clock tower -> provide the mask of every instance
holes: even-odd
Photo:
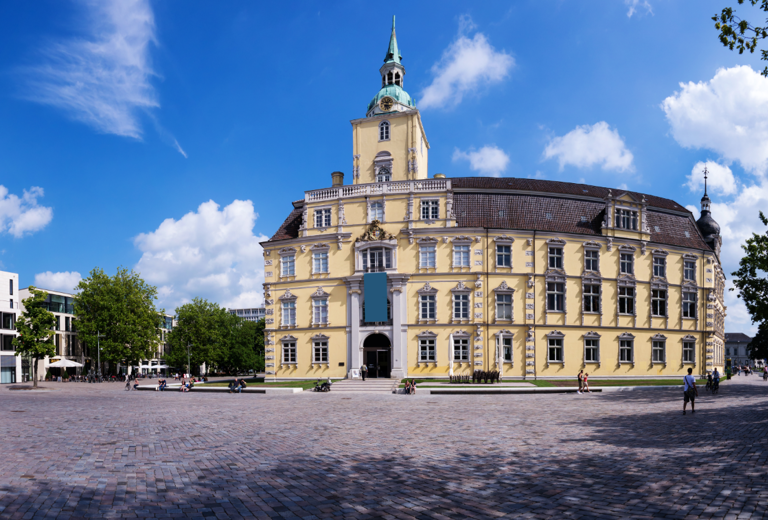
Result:
[[[411,96],[403,89],[405,72],[395,32],[395,19],[393,15],[392,28],[388,47],[383,66],[379,70],[381,78],[381,88],[368,105],[365,118],[352,120],[353,130],[353,182],[357,184],[422,179],[427,178],[428,155],[429,144],[426,137],[419,113]]]

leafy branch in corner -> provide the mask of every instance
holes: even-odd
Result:
[[[758,46],[758,41],[768,38],[768,26],[761,27],[753,25],[746,20],[736,16],[733,7],[728,7],[723,9],[721,13],[712,17],[715,22],[715,27],[719,32],[719,39],[723,45],[731,50],[737,49],[740,55],[746,50],[753,54]],[[753,6],[760,4],[759,8],[768,14],[768,0],[737,0],[740,5],[748,2]],[[768,50],[761,50],[762,60],[768,61]],[[763,70],[762,75],[768,77],[768,66]],[[768,18],[765,23],[768,24]]]

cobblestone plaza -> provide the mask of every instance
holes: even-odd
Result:
[[[717,398],[700,393],[696,415],[682,415],[682,390],[650,389],[579,396],[572,394],[540,395],[456,396],[308,393],[286,396],[124,392],[122,384],[45,384],[56,391],[36,393],[0,389],[0,415],[4,450],[0,473],[0,518],[348,518],[417,519],[437,518],[753,518],[766,516],[768,497],[767,469],[768,386],[755,376],[741,377],[724,384]]]

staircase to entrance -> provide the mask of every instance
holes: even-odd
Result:
[[[359,392],[364,393],[391,393],[400,386],[400,379],[378,378],[369,378],[364,381],[357,379],[347,379],[337,382],[332,385],[332,392],[347,393]]]

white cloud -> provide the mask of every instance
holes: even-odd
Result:
[[[487,145],[478,150],[472,150],[465,152],[456,149],[452,157],[453,161],[465,160],[469,161],[471,169],[485,175],[499,176],[506,168],[509,162],[509,156],[502,150],[494,145]]]
[[[618,131],[610,128],[604,120],[593,125],[578,126],[572,131],[561,137],[553,137],[544,149],[544,159],[558,158],[560,170],[566,165],[570,165],[580,168],[588,168],[598,165],[604,170],[611,170],[621,172],[634,171],[633,156],[626,146]]]
[[[21,197],[9,193],[8,189],[0,184],[0,233],[7,231],[16,238],[41,230],[52,220],[53,212],[51,208],[39,205],[37,201],[38,197],[43,197],[45,191],[40,187],[32,187],[29,191],[24,190]]]
[[[708,149],[718,153],[728,161],[738,161],[746,169],[756,173],[764,173],[768,167],[768,80],[748,66],[738,66],[725,69],[719,69],[710,81],[695,83],[680,83],[681,90],[666,98],[661,106],[665,113],[675,140],[683,147]]]
[[[80,273],[75,271],[57,272],[48,271],[43,273],[39,273],[35,275],[34,284],[38,288],[72,293],[77,285],[82,280]]]
[[[738,184],[731,170],[728,166],[711,161],[703,162],[699,160],[693,168],[686,184],[692,192],[703,194],[704,188],[704,176],[703,171],[706,166],[708,173],[708,177],[707,184],[709,193],[723,195],[735,195],[738,191]]]
[[[190,212],[177,221],[171,218],[164,220],[155,231],[138,235],[134,240],[134,244],[143,254],[135,268],[146,281],[158,287],[160,306],[171,312],[177,306],[199,296],[226,307],[259,305],[263,302],[261,285],[264,281],[262,248],[258,243],[269,238],[262,235],[254,235],[252,230],[258,216],[250,200],[244,201],[236,200],[222,209],[212,200],[200,205],[196,212]]]
[[[507,77],[515,62],[513,57],[502,51],[496,51],[483,33],[476,33],[471,39],[465,33],[476,28],[469,17],[464,16],[460,20],[460,30],[456,40],[449,45],[438,62],[431,69],[434,77],[431,84],[422,91],[418,106],[422,109],[448,106],[454,106],[459,103],[465,94],[473,93],[482,87],[500,82]]]
[[[86,38],[74,38],[44,48],[44,63],[29,70],[31,87],[30,100],[54,106],[63,110],[71,117],[87,124],[102,132],[141,139],[142,131],[138,116],[138,111],[159,106],[156,94],[149,80],[153,73],[149,58],[149,45],[155,41],[154,16],[148,0],[92,0],[83,2],[88,12],[82,17],[87,20]]]
[[[643,8],[646,10],[646,14],[650,14],[653,15],[652,7],[648,1],[649,0],[624,0],[625,5],[629,6],[627,16],[631,18],[635,14],[637,13],[639,8]]]

